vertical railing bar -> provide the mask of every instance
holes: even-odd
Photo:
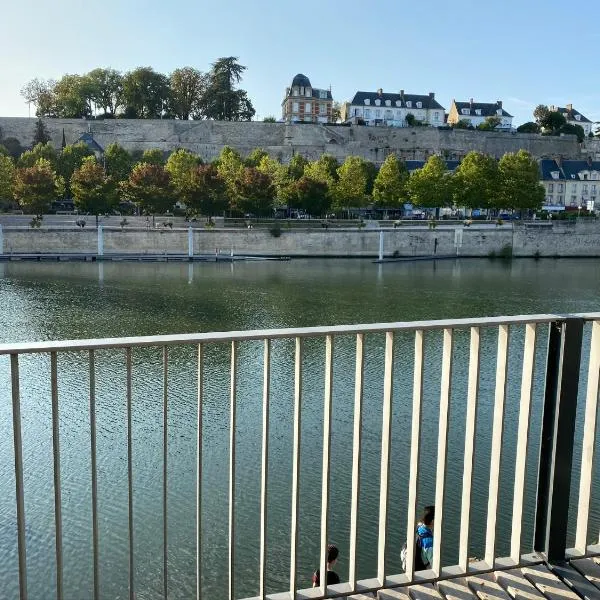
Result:
[[[491,448],[490,471],[487,517],[485,553],[485,562],[493,568],[495,561],[495,548],[498,501],[503,430],[508,358],[509,325],[499,325],[498,330],[498,342],[496,368],[495,391],[493,419],[493,426]]]
[[[394,336],[393,331],[387,331],[385,341],[385,351],[383,409],[381,448],[379,515],[377,575],[380,585],[385,585],[386,532],[387,528],[387,510],[389,490],[390,449],[391,443],[391,426],[393,383],[393,358]]]
[[[129,546],[129,596],[130,600],[134,600],[135,596],[134,579],[134,548],[133,505],[133,471],[132,448],[132,351],[131,347],[126,347],[126,379],[127,427],[127,458],[128,480],[128,524]]]
[[[349,580],[352,591],[356,591],[357,572],[356,563],[358,531],[358,518],[360,490],[361,447],[362,435],[362,410],[364,363],[364,334],[358,333],[356,337],[355,393],[354,398],[353,450],[352,473],[351,512],[349,558]]]
[[[99,583],[99,546],[98,533],[99,533],[98,518],[97,466],[96,435],[96,401],[95,390],[96,386],[95,377],[95,350],[89,349],[89,402],[90,426],[91,477],[92,507],[92,540],[93,562],[93,578],[94,600],[99,600],[100,596]]]
[[[469,541],[470,515],[474,461],[474,455],[476,431],[477,409],[480,369],[480,327],[470,327],[470,351],[468,380],[467,407],[465,423],[465,434],[461,512],[461,521],[459,551],[459,565],[463,573],[467,571],[469,555]]]
[[[587,548],[587,536],[593,469],[594,453],[599,387],[600,363],[600,321],[593,321],[590,346],[585,411],[583,434],[580,483],[575,544],[576,550],[582,554],[586,554]]]
[[[417,494],[419,479],[419,465],[421,418],[421,410],[423,394],[424,348],[424,330],[415,330],[414,357],[413,390],[413,402],[411,432],[411,441],[408,498],[407,533],[406,574],[410,580],[414,575],[414,560],[416,536],[417,504]]]
[[[445,475],[447,456],[448,427],[449,419],[452,372],[453,330],[447,327],[443,332],[443,347],[441,381],[438,438],[436,477],[435,508],[434,537],[435,541],[433,548],[433,561],[432,568],[437,577],[441,571],[441,548],[443,544],[442,536],[443,526],[443,514],[445,494]]]
[[[260,571],[259,596],[264,600],[266,595],[266,574],[267,532],[267,504],[268,482],[269,418],[270,382],[271,350],[271,342],[267,337],[264,341],[263,379],[262,434],[261,468],[260,531]]]
[[[321,533],[320,576],[321,591],[324,596],[327,590],[327,565],[329,490],[330,470],[331,426],[332,398],[333,376],[333,335],[327,335],[325,352],[324,395],[323,430],[322,472],[321,517]]]
[[[26,542],[25,533],[25,520],[23,474],[22,453],[22,442],[21,421],[20,404],[19,371],[19,356],[16,354],[10,354],[11,368],[11,387],[13,422],[15,473],[16,501],[18,546],[19,564],[19,584],[20,600],[26,600],[27,596]]]
[[[163,595],[166,600],[168,597],[168,508],[167,504],[168,500],[167,488],[168,484],[168,350],[167,346],[163,346],[163,500]]]
[[[519,564],[521,555],[521,545],[522,519],[527,458],[527,450],[530,422],[532,392],[535,361],[536,337],[536,323],[526,324],[523,358],[523,363],[517,441],[515,469],[511,547],[511,559]]]
[[[228,594],[229,600],[234,600],[235,566],[235,486],[236,417],[236,392],[237,374],[236,370],[237,356],[237,344],[235,340],[231,342],[230,396],[230,406],[229,467],[229,513],[228,517],[229,529],[229,546],[228,569],[229,576],[228,585]]]
[[[197,371],[197,464],[196,487],[196,599],[200,600],[202,595],[201,590],[202,585],[201,576],[202,544],[202,516],[201,514],[202,504],[202,420],[203,380],[203,345],[199,343],[198,348]]]
[[[301,417],[302,383],[302,338],[296,337],[295,344],[294,400],[293,443],[292,472],[292,502],[291,525],[290,564],[290,595],[292,600],[296,597],[297,586],[296,575],[298,543],[299,497],[300,471]]]
[[[51,378],[52,425],[53,464],[54,484],[55,537],[56,565],[56,594],[57,600],[62,600],[63,596],[63,567],[62,544],[62,513],[61,490],[60,463],[60,442],[59,419],[58,394],[57,351],[50,352]]]

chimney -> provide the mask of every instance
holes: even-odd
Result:
[[[404,100],[404,90],[400,90],[400,94],[401,100]]]
[[[435,97],[435,93],[433,92],[429,92],[429,98],[433,100]]]
[[[381,96],[382,96],[383,92],[383,89],[381,88],[380,87],[377,91],[378,95]]]
[[[497,103],[498,108],[502,109],[502,101],[500,100],[498,100]]]
[[[471,109],[473,105],[474,100],[473,102],[473,98],[470,98],[470,105]]]
[[[567,112],[568,110],[569,112],[573,110],[573,106],[572,103],[570,103],[566,105]]]

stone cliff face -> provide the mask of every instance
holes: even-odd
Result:
[[[340,160],[349,155],[357,155],[377,163],[382,162],[388,154],[393,152],[405,159],[423,159],[432,154],[440,154],[449,159],[461,159],[469,150],[477,150],[497,157],[523,148],[536,157],[593,158],[600,159],[600,140],[587,140],[580,145],[574,136],[547,137],[531,134],[504,133],[441,129],[425,127],[405,128],[346,127],[322,125],[289,125],[281,123],[156,120],[126,120],[89,121],[73,119],[44,119],[46,126],[57,149],[61,145],[63,130],[67,144],[75,143],[83,133],[90,131],[103,148],[115,141],[131,151],[157,148],[168,151],[178,148],[186,148],[199,154],[204,160],[210,160],[217,156],[225,145],[232,146],[245,155],[258,147],[265,149],[273,157],[286,162],[297,152],[309,159],[315,159],[328,152]],[[25,146],[31,146],[36,119],[0,117],[0,132],[3,137],[15,137]]]

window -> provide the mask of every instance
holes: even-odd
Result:
[[[573,206],[577,204],[577,197],[576,195],[572,195],[571,198],[571,205]]]
[[[502,111],[503,113],[502,109],[497,109],[496,113],[498,116],[502,116]]]
[[[460,110],[463,115],[469,115],[470,113],[470,109],[466,108],[464,108]]]
[[[366,106],[367,105],[370,105],[370,100],[369,98],[365,98],[364,102]]]
[[[292,107],[292,112],[294,113],[298,113],[299,109],[299,103],[297,102],[293,102]]]
[[[326,99],[327,97],[327,90],[320,90],[319,93],[319,98],[322,99]]]
[[[557,191],[560,193],[562,193],[564,188],[564,185],[562,183],[558,183],[560,184],[557,184]]]
[[[552,195],[548,195],[546,198],[546,203],[548,204],[552,204],[553,202],[553,197]]]
[[[580,121],[581,117],[581,115],[577,114],[576,116],[575,114],[575,119],[578,121]]]
[[[375,118],[378,119],[381,117],[381,110],[377,109],[375,111]]]
[[[370,111],[369,109],[365,109],[365,119],[370,119],[371,115],[370,116]]]
[[[396,104],[397,107],[400,107],[401,106],[401,102],[400,100],[396,100],[395,104]]]
[[[391,102],[390,100],[386,100],[385,103],[385,105],[389,107],[390,105],[391,107]]]
[[[406,101],[406,106],[407,108],[411,108],[412,106],[412,102],[410,101]]]
[[[475,109],[475,114],[479,116],[481,116],[482,112],[481,109]]]
[[[416,103],[416,107],[418,108],[422,108],[422,103],[423,102],[419,101]]]
[[[375,105],[378,106],[380,106],[381,102],[380,99],[376,99],[375,101]]]
[[[327,112],[327,106],[325,103],[321,103],[319,106],[319,113],[322,114],[326,114]]]
[[[299,94],[299,89],[297,86],[293,88],[293,94],[294,96],[298,96]]]
[[[591,186],[591,193],[594,194],[596,193],[596,186],[597,185],[593,184]]]
[[[354,115],[355,117],[359,115],[359,109],[355,108],[354,111]]]
[[[439,114],[438,112],[434,112],[433,115],[433,120],[436,122],[440,121],[439,120]]]
[[[553,189],[554,187],[552,183],[551,183],[549,184],[548,185],[548,191],[549,193],[553,193],[554,190]]]
[[[560,196],[557,196],[557,200],[558,204],[563,204],[564,200],[562,195],[558,195]]]
[[[307,87],[305,91],[305,96],[307,97],[311,97],[312,95],[312,91],[310,87]]]
[[[300,89],[299,95],[302,95],[303,97],[304,93],[304,87],[302,86],[298,89]]]
[[[583,184],[583,189],[582,191],[583,195],[587,195],[588,193],[588,186],[587,184]]]
[[[583,179],[586,180],[588,179],[588,174],[586,173],[584,174],[583,175]]]
[[[312,104],[310,102],[306,102],[305,105],[305,113],[310,113],[312,110]]]
[[[557,171],[552,171],[551,174],[552,179],[558,179],[559,177],[559,172]]]

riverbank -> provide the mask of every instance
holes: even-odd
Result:
[[[195,260],[236,257],[275,258],[387,258],[443,256],[478,257],[502,256],[527,257],[600,257],[600,224],[593,222],[534,222],[496,227],[488,224],[466,226],[458,225],[441,225],[432,230],[422,225],[382,228],[292,229],[279,228],[263,229],[227,229],[173,228],[153,229],[126,227],[75,228],[71,227],[0,227],[0,260],[30,256],[98,260],[117,259],[122,260],[148,258],[179,260]]]

